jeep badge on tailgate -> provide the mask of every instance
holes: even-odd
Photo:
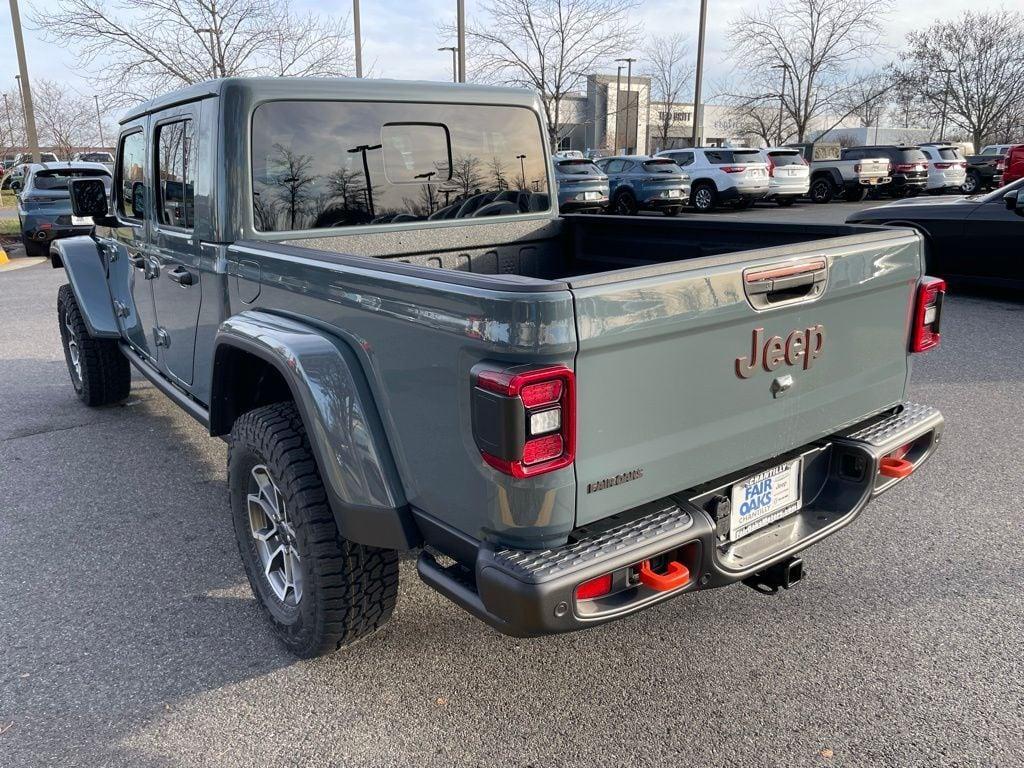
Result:
[[[767,372],[773,371],[784,362],[791,367],[801,364],[805,370],[810,368],[814,360],[821,355],[825,339],[824,325],[818,324],[804,329],[796,329],[789,333],[785,340],[779,336],[771,336],[762,343],[763,328],[755,328],[752,333],[751,352],[749,360],[742,357],[736,358],[735,369],[737,376],[744,379],[752,376],[756,368],[760,366]]]

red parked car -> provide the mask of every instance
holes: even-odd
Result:
[[[1002,184],[1005,185],[1024,177],[1024,144],[1013,145],[1007,150],[1004,161],[1004,168],[1002,178]]]

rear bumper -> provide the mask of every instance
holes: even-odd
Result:
[[[645,197],[639,198],[638,204],[645,209],[659,210],[666,208],[687,206],[691,190],[687,187],[682,187],[678,197],[664,197],[661,190],[651,193]]]
[[[796,183],[790,182],[782,184],[774,181],[770,183],[767,197],[771,198],[793,196],[804,196],[808,194],[810,185],[810,179],[808,178]]]
[[[504,634],[526,637],[573,631],[620,618],[686,592],[709,589],[753,578],[851,523],[871,500],[923,465],[939,444],[944,423],[942,415],[932,407],[906,403],[893,411],[791,453],[698,488],[684,491],[575,531],[566,547],[537,551],[503,549],[459,537],[449,554],[458,560],[446,567],[427,549],[420,556],[417,569],[423,581]],[[728,542],[728,514],[721,514],[720,500],[734,483],[758,471],[800,456],[803,460],[803,509],[734,542]],[[682,564],[690,577],[683,583],[650,585],[651,581],[638,576],[638,566],[646,561],[659,570],[668,559]],[[577,586],[610,573],[613,593],[596,599],[576,600]],[[882,458],[908,443],[912,446],[900,465],[882,467]]]
[[[719,192],[719,199],[724,202],[740,200],[758,200],[765,199],[769,193],[769,187],[766,185],[757,187],[731,187],[724,189]]]

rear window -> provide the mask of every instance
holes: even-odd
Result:
[[[102,171],[87,169],[62,169],[58,171],[43,171],[36,174],[32,182],[33,188],[37,190],[68,190],[69,179],[80,177],[101,177],[108,181],[111,177]]]
[[[669,174],[681,174],[682,170],[675,162],[669,159],[660,159],[656,160],[648,160],[643,163],[645,170],[650,173]]]
[[[394,104],[368,102],[282,101],[259,105],[252,118],[253,223],[258,231],[273,232],[440,219],[522,214],[550,210],[545,142],[537,116],[527,108],[472,105]]]
[[[771,152],[769,154],[775,166],[779,167],[797,165],[804,165],[800,152]]]
[[[906,149],[904,150],[900,150],[899,154],[901,162],[926,162],[928,159],[920,149]]]
[[[566,175],[593,176],[598,176],[603,175],[600,169],[589,160],[575,159],[556,161],[556,166],[559,173]]]
[[[90,162],[109,163],[113,162],[113,157],[108,153],[83,153],[78,159],[85,162]]]
[[[719,150],[706,150],[705,154],[709,162],[716,165],[738,163],[756,163],[763,162],[759,151],[752,149],[723,149]]]
[[[959,155],[958,151],[954,148],[939,148],[938,153],[940,158],[946,160],[955,160],[959,159]]]

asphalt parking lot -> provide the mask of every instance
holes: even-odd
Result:
[[[495,633],[419,583],[412,560],[403,561],[400,603],[388,628],[366,642],[317,661],[299,662],[282,651],[263,624],[243,574],[227,509],[224,447],[140,378],[125,405],[88,411],[69,385],[55,321],[55,297],[64,272],[39,264],[0,274],[0,766],[218,766],[259,765],[446,766],[1022,766],[1021,735],[1024,731],[1024,525],[1021,511],[1024,302],[983,293],[954,294],[946,302],[941,349],[915,359],[911,397],[941,407],[948,422],[942,449],[920,473],[874,503],[854,525],[807,551],[807,578],[790,592],[768,598],[741,586],[689,596],[589,632],[538,640],[516,640]],[[837,204],[717,215],[839,221],[858,206]]]

